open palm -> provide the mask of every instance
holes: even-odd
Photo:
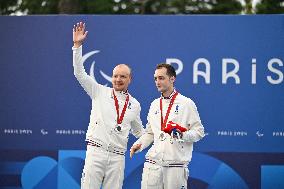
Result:
[[[78,45],[81,45],[85,39],[87,35],[88,31],[85,31],[86,25],[85,27],[85,23],[81,22],[79,23],[76,24],[78,25],[74,25],[73,32],[73,41],[75,45],[76,43],[76,47]]]

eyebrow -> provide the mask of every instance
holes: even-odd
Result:
[[[166,78],[163,76],[154,76],[154,79],[159,78]]]
[[[113,74],[113,76],[130,76],[130,74]]]

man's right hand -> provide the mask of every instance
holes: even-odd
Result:
[[[87,36],[88,32],[89,31],[85,31],[85,23],[81,22],[74,25],[73,30],[73,37],[74,47],[76,48],[80,47]]]
[[[137,145],[133,145],[130,150],[130,158],[132,158],[132,157],[136,151],[140,149],[142,145],[143,144],[135,144]]]

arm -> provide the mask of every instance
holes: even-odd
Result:
[[[196,142],[203,138],[205,136],[204,132],[204,128],[201,122],[195,103],[191,101],[189,104],[189,108],[187,114],[187,122],[190,126],[188,131],[181,133],[183,134],[182,139],[186,142]]]
[[[130,150],[130,157],[131,159],[134,154],[135,153],[140,152],[144,149],[148,147],[154,140],[154,135],[152,131],[151,127],[148,122],[148,124],[147,123],[146,128],[144,133],[133,145]]]
[[[146,148],[151,144],[153,143],[154,139],[154,134],[152,130],[151,125],[150,126],[149,121],[146,126],[146,128],[144,134],[133,144],[141,144],[141,146],[140,151],[141,151]]]
[[[74,25],[73,32],[73,40],[74,44],[72,48],[73,52],[73,60],[74,74],[77,79],[81,85],[87,93],[91,98],[95,96],[96,96],[96,92],[97,92],[100,85],[95,82],[94,79],[87,74],[84,68],[82,60],[82,45],[84,40],[86,39],[88,31],[85,31],[85,23],[80,22],[76,24],[78,25]]]
[[[137,138],[141,137],[144,132],[144,130],[140,116],[141,108],[139,103],[139,109],[135,120],[131,122],[131,133]]]
[[[146,126],[146,128],[143,134],[133,145],[130,150],[130,157],[132,157],[134,153],[139,152],[140,152],[144,149],[148,147],[154,140],[154,134],[151,127],[150,122],[150,110],[147,118],[148,122]],[[150,109],[151,111],[151,108]]]

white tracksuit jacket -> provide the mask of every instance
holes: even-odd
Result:
[[[143,132],[142,122],[140,118],[140,114],[141,108],[139,102],[135,98],[130,95],[128,106],[122,123],[122,129],[120,133],[113,130],[117,124],[116,120],[117,116],[112,91],[113,89],[99,84],[94,81],[85,71],[82,60],[82,45],[78,48],[72,48],[73,52],[73,60],[74,74],[77,79],[92,100],[92,107],[89,124],[86,136],[86,141],[91,143],[95,141],[96,142],[101,143],[107,146],[111,146],[115,148],[125,152],[127,148],[128,136],[130,131],[135,137],[141,136]],[[119,113],[121,114],[126,98],[126,94],[122,92],[115,92],[116,95],[119,102]]]
[[[190,161],[192,157],[193,143],[198,141],[204,137],[204,129],[201,122],[195,103],[191,99],[184,96],[180,94],[178,94],[175,100],[168,118],[167,122],[172,121],[188,129],[188,131],[184,132],[182,138],[183,142],[179,142],[175,139],[173,140],[170,135],[161,131],[160,98],[154,100],[151,104],[147,118],[148,122],[146,126],[145,133],[134,143],[136,144],[141,143],[142,145],[140,151],[146,148],[153,142],[153,144],[146,155],[146,158],[167,164],[168,163],[181,163],[187,165]],[[162,99],[163,115],[164,119],[171,99]],[[165,137],[164,138],[160,138],[162,132]],[[171,98],[173,96],[173,92],[170,97]]]

